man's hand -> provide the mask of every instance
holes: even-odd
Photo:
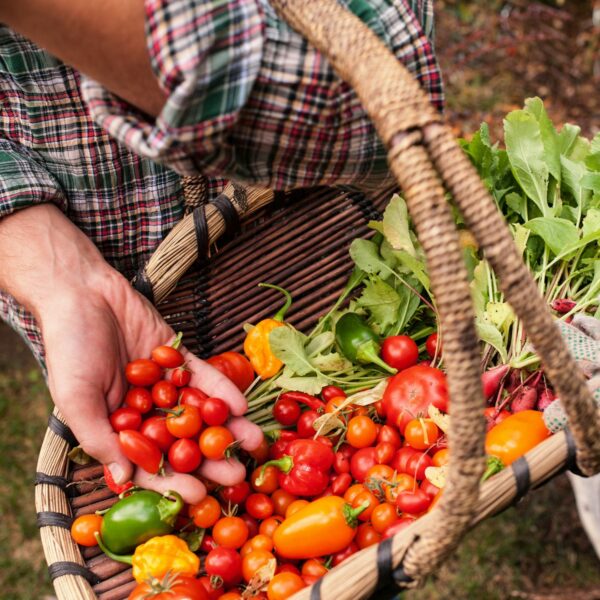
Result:
[[[118,439],[108,420],[108,415],[121,404],[127,389],[123,368],[131,360],[150,356],[152,348],[171,341],[175,334],[148,301],[131,288],[128,282],[106,263],[88,238],[63,216],[54,206],[45,205],[24,210],[0,221],[0,288],[6,289],[35,313],[42,331],[46,355],[49,388],[54,401],[85,451],[109,467],[116,483],[124,483],[132,477],[134,468],[121,451]],[[246,411],[246,400],[234,384],[218,371],[183,349],[187,363],[193,374],[191,384],[210,395],[219,397],[228,403],[232,416],[228,426],[245,450],[254,450],[262,440],[262,433],[258,427],[240,416]],[[157,490],[176,489],[189,502],[198,502],[206,493],[204,485],[193,475],[171,473],[164,477],[148,474],[138,468],[133,480],[139,485]],[[206,460],[200,468],[200,475],[224,485],[236,484],[246,476],[243,465],[233,460],[217,462]]]

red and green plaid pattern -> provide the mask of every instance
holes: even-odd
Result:
[[[162,113],[154,123],[91,81],[81,81],[77,73],[4,26],[0,27],[0,217],[41,202],[53,202],[93,240],[109,263],[130,278],[183,214],[183,193],[177,173],[217,174],[282,189],[319,184],[378,186],[388,176],[384,152],[354,93],[334,73],[326,60],[278,17],[266,0],[146,0],[148,46],[155,72],[169,99]],[[432,0],[340,0],[372,28],[415,75],[438,107],[442,102],[441,79],[432,48]],[[33,318],[7,294],[0,292],[0,316],[21,333],[43,365],[41,336]],[[209,179],[209,196],[214,196],[222,189],[223,179]]]

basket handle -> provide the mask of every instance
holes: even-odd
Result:
[[[467,278],[450,209],[445,200],[443,185],[452,193],[469,226],[498,276],[505,296],[523,322],[550,378],[564,402],[578,450],[578,462],[583,472],[590,473],[600,470],[600,442],[596,409],[583,377],[569,353],[533,281],[519,256],[501,215],[475,171],[413,77],[374,34],[356,17],[332,0],[271,0],[278,13],[328,58],[339,75],[353,87],[387,148],[389,164],[403,191],[420,240],[426,253],[432,285],[439,307],[452,405],[452,422],[449,436],[452,456],[447,485],[437,509],[431,515],[431,525],[407,549],[394,539],[389,549],[393,568],[401,564],[406,576],[417,578],[431,572],[455,546],[468,526],[475,508],[483,465],[484,427],[482,413],[483,402],[479,372],[479,351]],[[318,592],[309,589],[297,594],[296,599],[320,597],[320,590],[335,599],[364,597],[377,587],[377,573],[374,552],[364,552],[370,558],[358,585],[346,593],[325,577]],[[357,559],[336,568],[335,581],[339,582],[362,567]]]
[[[179,280],[198,258],[208,254],[211,246],[227,231],[233,233],[242,218],[249,216],[274,200],[275,194],[272,189],[242,186],[230,181],[219,196],[211,202],[206,202],[206,183],[203,176],[197,177],[182,177],[181,181],[185,200],[186,216],[170,231],[132,281],[133,286],[153,303],[158,304],[168,296]]]

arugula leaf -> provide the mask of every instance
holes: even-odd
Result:
[[[421,284],[425,289],[430,296],[430,280],[427,274],[424,262],[402,251],[399,251],[395,253],[398,259]]]
[[[367,283],[357,303],[361,307],[365,309],[370,313],[372,318],[379,327],[380,331],[384,331],[387,327],[395,322],[400,307],[401,299],[395,289],[386,283],[380,277],[372,277]]]
[[[395,193],[384,211],[383,220],[383,234],[394,250],[403,250],[413,256],[417,255],[410,234],[408,211],[405,200]]]
[[[552,218],[540,217],[527,222],[524,226],[536,235],[542,238],[547,247],[556,255],[560,253],[564,248],[569,247],[577,243],[579,239],[579,233],[577,227],[569,221],[561,218]]]
[[[307,355],[304,345],[306,339],[304,335],[289,325],[286,325],[272,330],[269,335],[269,344],[273,354],[294,371],[298,375],[305,375],[315,370],[311,364]]]
[[[508,114],[504,122],[505,142],[513,174],[523,190],[527,195],[538,207],[544,216],[550,215],[550,211],[547,201],[549,170],[543,159],[544,153],[544,147],[539,123],[533,115],[523,110],[517,110]]]
[[[391,268],[380,255],[378,246],[373,241],[362,239],[355,239],[351,244],[349,250],[350,255],[357,267],[369,274],[379,275],[380,274],[386,276],[390,274]]]

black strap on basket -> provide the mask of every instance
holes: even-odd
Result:
[[[577,450],[574,439],[570,430],[567,428],[565,431],[566,440],[568,453],[566,462],[565,469],[576,475],[583,477],[587,477],[581,471],[578,465],[577,460]]]
[[[53,414],[51,414],[48,420],[48,428],[51,430],[57,435],[67,442],[69,446],[74,447],[78,445],[77,439],[68,426],[61,421]]]
[[[92,586],[100,583],[101,579],[85,567],[77,563],[69,561],[60,561],[49,565],[48,570],[49,574],[52,581],[60,577],[68,575],[80,576],[87,580]]]
[[[531,476],[529,466],[527,460],[524,456],[512,463],[511,467],[516,483],[516,494],[512,504],[518,503],[529,491],[531,484]]]
[[[136,290],[149,300],[154,305],[154,293],[152,285],[146,273],[144,264],[135,275],[132,280],[132,284]]]
[[[66,515],[62,513],[51,511],[38,512],[36,521],[38,528],[53,526],[69,530],[71,526],[73,519],[70,515]]]

